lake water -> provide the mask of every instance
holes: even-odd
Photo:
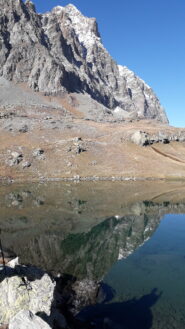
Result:
[[[185,185],[181,183],[148,182],[108,183],[97,182],[73,184],[52,183],[0,186],[0,217],[1,239],[4,247],[18,253],[23,264],[33,264],[48,271],[70,275],[82,281],[87,279],[96,282],[101,281],[101,288],[98,293],[96,305],[85,305],[76,316],[84,321],[88,320],[95,328],[156,329],[185,329]]]

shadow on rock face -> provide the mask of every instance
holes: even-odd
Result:
[[[148,329],[152,328],[153,317],[151,307],[158,301],[162,294],[162,292],[158,292],[155,287],[149,294],[145,295],[138,299],[132,299],[125,302],[119,302],[108,304],[98,304],[94,306],[90,306],[85,308],[79,313],[77,317],[81,320],[86,321],[93,324],[93,329]]]
[[[20,283],[22,279],[22,284],[26,286],[26,281],[31,282],[36,281],[34,280],[39,280],[43,277],[46,272],[34,266],[28,266],[16,265],[15,268],[12,268],[8,266],[2,267],[2,269],[0,269],[0,283],[4,280],[8,278],[15,277],[19,277],[20,279]]]

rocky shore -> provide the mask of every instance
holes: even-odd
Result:
[[[79,282],[74,278],[69,276],[55,276],[45,272],[40,269],[29,265],[27,266],[18,264],[18,258],[16,258],[7,263],[6,266],[0,266],[0,328],[15,329],[21,329],[25,328],[34,329],[41,329],[86,328],[90,328],[90,325],[82,323],[74,318],[74,316],[79,310],[87,305],[95,303],[97,294],[99,288],[99,284],[90,280],[83,280]]]

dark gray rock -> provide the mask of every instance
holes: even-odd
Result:
[[[19,132],[24,133],[28,132],[29,129],[27,125],[23,125],[19,130]]]
[[[166,123],[168,122],[166,115],[157,98],[152,90],[144,81],[140,79],[131,71],[125,67],[117,65],[102,44],[95,18],[88,18],[84,16],[72,5],[68,5],[65,7],[55,7],[52,11],[42,15],[36,13],[34,5],[30,1],[14,0],[5,1],[0,0],[0,76],[17,83],[23,82],[28,84],[33,90],[55,95],[70,92],[75,92],[90,96],[104,106],[102,114],[99,119],[98,111],[93,108],[90,117],[99,120],[113,116],[117,120],[151,118]],[[110,112],[105,110],[110,108]]]

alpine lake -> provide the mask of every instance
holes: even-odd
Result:
[[[0,185],[0,218],[1,240],[3,247],[16,253],[21,264],[32,264],[58,276],[68,277],[73,281],[94,283],[99,289],[88,298],[92,302],[81,301],[74,312],[76,318],[82,321],[90,323],[94,329],[110,328],[121,329],[185,329],[185,182],[146,181],[140,182],[128,182],[81,182],[77,183],[59,182],[50,182],[4,185]]]

